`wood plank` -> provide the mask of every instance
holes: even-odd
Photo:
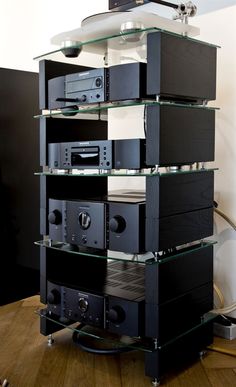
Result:
[[[206,372],[208,377],[210,381],[212,386],[217,387],[232,387],[236,386],[236,375],[232,369],[206,369]]]

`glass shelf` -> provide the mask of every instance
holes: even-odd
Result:
[[[83,330],[84,326],[85,325],[72,322],[64,323],[59,320],[59,316],[49,315],[46,308],[34,312],[41,317],[58,325],[63,329],[64,328],[68,329],[73,333],[77,333],[81,336],[89,339],[93,339],[95,343],[97,342],[109,344],[111,345],[113,349],[118,348],[116,349],[126,348],[132,350],[137,350],[150,353],[156,351],[160,351],[167,348],[178,340],[193,332],[207,324],[214,321],[217,315],[211,312],[206,313],[205,315],[201,317],[201,321],[198,324],[187,330],[183,333],[176,336],[172,339],[162,344],[158,341],[156,347],[153,340],[149,338],[135,338],[124,335],[120,336],[108,333],[106,330],[85,326],[89,329],[87,331]],[[96,348],[98,346],[95,344]]]
[[[66,116],[70,116],[78,114],[88,114],[101,112],[101,113],[110,109],[121,108],[125,108],[139,106],[169,106],[185,108],[189,108],[211,110],[219,110],[219,108],[210,106],[184,103],[178,103],[163,101],[146,101],[140,100],[142,101],[128,101],[112,103],[108,103],[106,102],[94,105],[82,105],[77,109],[73,109],[67,108],[63,113],[63,110],[47,110],[43,112],[43,114],[33,116],[37,119],[44,117],[58,117],[65,118]]]
[[[112,345],[112,349],[118,349],[127,348],[131,350],[137,350],[147,352],[154,352],[154,346],[152,340],[143,338],[133,338],[124,335],[120,336],[115,334],[108,333],[107,331],[94,327],[90,327],[86,326],[86,328],[91,328],[86,331],[83,329],[85,325],[81,324],[81,329],[78,323],[70,322],[74,325],[69,325],[65,323],[61,322],[57,316],[49,315],[47,309],[41,309],[34,312],[40,316],[40,317],[52,322],[62,327],[71,330],[73,334],[75,332],[79,334],[80,336],[89,338],[104,343]]]
[[[102,259],[108,259],[116,261],[121,261],[134,263],[151,265],[156,264],[160,264],[177,259],[181,256],[189,253],[192,251],[202,250],[217,243],[214,241],[204,241],[189,245],[183,248],[179,249],[174,252],[166,254],[162,254],[160,253],[155,256],[152,252],[148,252],[144,254],[128,254],[116,251],[104,250],[98,250],[94,251],[93,249],[83,249],[76,246],[65,243],[47,240],[34,241],[35,245],[54,250],[66,252],[71,254]]]
[[[126,172],[121,170],[108,170],[104,172],[100,173],[99,172],[95,173],[88,170],[69,170],[73,173],[67,171],[57,170],[41,172],[35,172],[34,175],[37,176],[54,176],[87,177],[154,177],[159,176],[161,177],[179,174],[181,175],[184,174],[196,173],[216,171],[219,169],[217,168],[203,168],[201,169],[183,169],[175,171],[168,171],[150,172],[152,171],[146,172],[132,172],[132,170]]]
[[[58,49],[45,53],[34,58],[36,60],[48,59],[63,62],[69,62],[83,64],[86,60],[86,54],[94,54],[103,56],[110,49],[117,51],[134,49],[139,50],[144,50],[143,55],[143,61],[146,59],[144,46],[146,45],[147,34],[155,32],[162,32],[185,39],[208,45],[212,47],[220,48],[219,46],[205,42],[189,36],[186,36],[186,32],[191,34],[191,29],[195,29],[194,35],[198,35],[198,30],[194,27],[188,26],[178,22],[174,22],[165,18],[164,21],[172,24],[164,28],[155,27],[155,20],[158,16],[156,14],[152,25],[150,25],[150,21],[153,14],[146,14],[149,27],[145,28],[136,28],[127,32],[120,32],[120,28],[122,20],[118,23],[117,28],[112,28],[113,32],[104,28],[105,21],[103,24],[103,30],[99,31],[92,26],[93,30],[93,33],[85,33],[85,27],[74,32],[72,31],[60,34],[56,37],[52,38],[51,43],[61,46]],[[66,58],[64,54],[66,49],[62,42],[71,42],[70,48],[78,49],[80,52],[78,58]],[[126,14],[124,21],[127,21],[127,16]],[[162,18],[158,17],[160,22]],[[177,29],[176,33],[173,29]]]

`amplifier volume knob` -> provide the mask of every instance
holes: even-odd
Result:
[[[126,226],[126,222],[124,218],[122,216],[118,215],[117,215],[110,219],[109,223],[109,227],[110,231],[117,233],[121,233],[125,230]]]
[[[88,301],[84,298],[80,298],[78,304],[80,311],[84,313],[85,312],[88,310],[88,305],[89,307]]]
[[[60,304],[61,300],[61,296],[59,291],[56,289],[52,289],[47,296],[47,301],[49,304],[53,304],[56,305]]]
[[[80,226],[83,230],[85,230],[89,228],[91,223],[91,218],[89,214],[87,212],[83,211],[84,212],[80,212],[78,217]]]
[[[86,102],[87,98],[87,96],[86,95],[82,95],[81,98],[81,102]]]
[[[57,210],[55,210],[50,213],[49,212],[48,219],[49,223],[52,224],[57,225],[61,224],[62,220],[62,215],[60,211],[56,209]]]
[[[122,307],[118,306],[113,306],[108,312],[107,316],[108,320],[112,322],[113,323],[118,324],[122,323],[125,319],[126,315],[125,316],[125,312]]]

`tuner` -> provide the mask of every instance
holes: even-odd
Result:
[[[61,296],[59,291],[56,289],[52,289],[47,296],[47,301],[49,304],[53,304],[56,305],[60,304],[61,300]]]
[[[107,317],[109,321],[113,323],[118,324],[122,323],[125,319],[126,316],[125,312],[123,308],[117,305],[117,306],[112,307],[108,312]]]
[[[119,215],[115,215],[112,219],[110,219],[109,223],[109,227],[110,231],[117,233],[121,233],[125,230],[126,226],[126,222],[124,218],[123,217]]]
[[[87,230],[90,226],[91,222],[91,218],[89,214],[86,212],[84,211],[79,213],[79,218],[78,216],[80,226],[83,230]]]
[[[56,209],[57,210],[53,210],[50,214],[49,212],[48,219],[49,223],[52,224],[57,225],[61,224],[62,220],[62,215],[60,211]]]

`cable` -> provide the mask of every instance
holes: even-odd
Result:
[[[164,6],[170,7],[176,9],[178,9],[179,5],[171,3],[166,1],[160,0],[151,0],[150,2],[156,3]]]
[[[134,348],[126,347],[127,346],[115,348],[108,348],[104,349],[91,347],[88,345],[84,343],[83,344],[81,340],[82,334],[80,338],[79,333],[80,332],[74,331],[72,336],[73,342],[77,344],[81,349],[89,353],[100,355],[113,355],[131,351],[132,350],[134,350]],[[86,326],[85,324],[80,324],[78,328],[80,330]]]
[[[218,298],[220,302],[220,308],[224,308],[224,297],[221,291],[218,286],[214,283],[213,285],[214,289],[215,292],[218,297]]]
[[[215,206],[214,210],[217,214],[223,218],[236,232],[236,224],[223,212],[217,208]],[[217,206],[217,203],[216,204]]]
[[[210,312],[217,314],[228,314],[236,310],[236,302],[232,304],[227,307],[223,308],[214,309]]]

